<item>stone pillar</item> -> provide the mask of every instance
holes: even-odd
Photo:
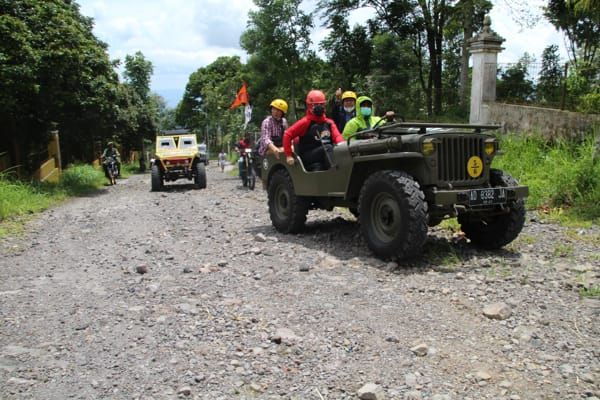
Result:
[[[469,122],[473,124],[485,124],[490,123],[485,102],[494,102],[496,97],[496,84],[497,54],[504,49],[500,46],[505,39],[504,39],[491,30],[491,18],[487,14],[484,19],[484,28],[479,34],[469,40],[469,50],[472,56],[473,63]]]

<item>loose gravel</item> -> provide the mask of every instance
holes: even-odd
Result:
[[[0,240],[0,399],[390,399],[600,399],[600,302],[597,297],[580,297],[580,291],[600,287],[600,229],[564,228],[544,222],[530,212],[521,236],[503,250],[491,252],[475,250],[460,234],[439,227],[431,230],[421,258],[407,262],[375,259],[361,238],[358,223],[346,209],[310,212],[305,232],[293,236],[276,233],[269,220],[266,191],[242,188],[239,179],[208,167],[208,189],[198,190],[184,180],[168,185],[164,192],[151,192],[149,175],[135,175],[93,196],[77,198],[45,212],[28,224],[26,235]]]

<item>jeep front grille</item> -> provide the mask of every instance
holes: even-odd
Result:
[[[444,182],[463,182],[476,181],[482,177],[473,178],[467,174],[467,163],[470,157],[477,156],[484,161],[483,152],[484,140],[482,137],[462,136],[441,136],[438,144],[437,153],[438,179]]]

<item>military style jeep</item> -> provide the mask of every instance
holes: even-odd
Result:
[[[494,136],[483,132],[499,127],[480,125],[413,123],[402,122],[380,127],[359,133],[334,147],[332,166],[326,170],[307,172],[299,156],[293,166],[286,165],[284,156],[277,160],[272,154],[263,159],[261,177],[268,192],[268,200],[271,222],[277,230],[284,233],[294,233],[302,230],[309,209],[321,209],[332,210],[334,206],[348,207],[358,217],[362,234],[371,250],[378,256],[384,258],[394,257],[405,258],[420,254],[427,237],[427,227],[439,224],[443,219],[457,217],[462,230],[474,245],[487,249],[500,248],[515,239],[522,229],[525,218],[524,198],[528,197],[528,187],[519,185],[510,175],[491,167],[492,160],[498,152],[498,142]]]
[[[156,137],[155,158],[151,160],[151,185],[152,191],[157,191],[162,189],[165,182],[174,181],[181,178],[193,179],[198,188],[206,188],[207,183],[205,165],[200,159],[197,146],[195,135],[168,135]]]

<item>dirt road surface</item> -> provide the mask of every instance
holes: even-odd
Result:
[[[266,191],[243,189],[237,178],[219,172],[213,164],[208,170],[208,188],[202,191],[180,181],[161,192],[150,192],[150,175],[136,175],[92,196],[74,199],[43,213],[28,225],[26,235],[0,239],[0,399],[9,399],[405,399],[600,399],[600,300],[578,296],[581,287],[598,287],[600,275],[600,232],[597,227],[582,229],[543,223],[530,213],[521,237],[501,251],[479,252],[449,230],[431,229],[422,259],[399,263],[374,259],[359,235],[359,225],[346,210],[310,211],[306,231],[298,235],[279,235],[269,223]]]

